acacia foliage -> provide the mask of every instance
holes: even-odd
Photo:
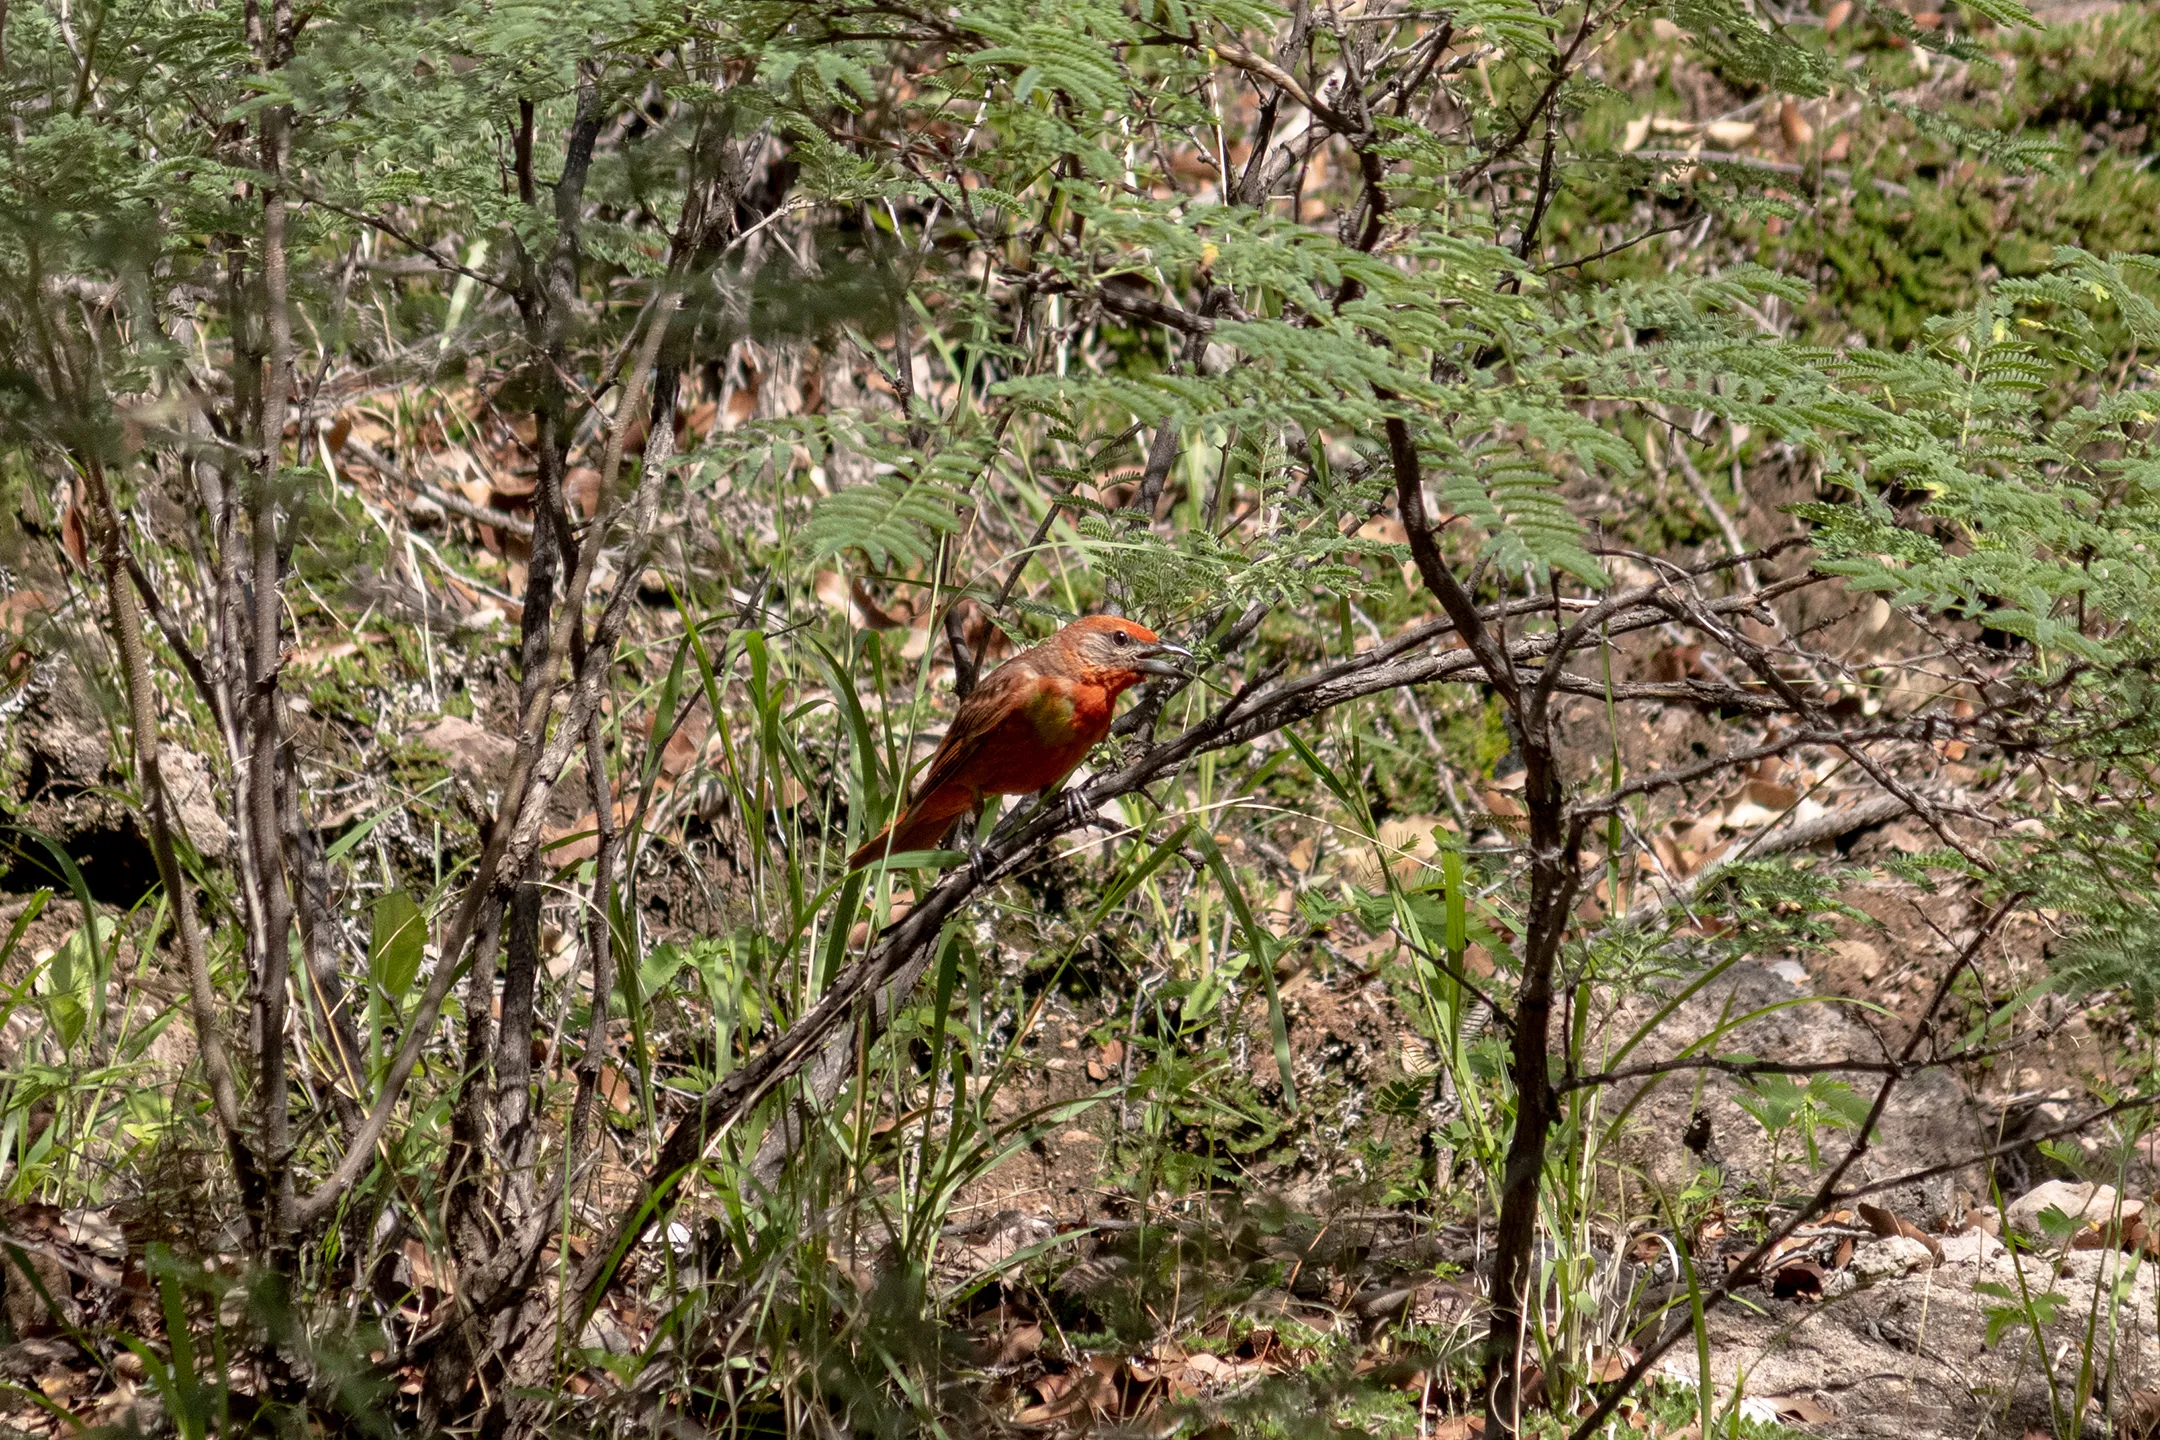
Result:
[[[2025,642],[2011,668],[1973,669],[1965,728],[2019,763],[2142,767],[2151,646],[2153,412],[2141,365],[2159,335],[2146,262],[2064,251],[2047,277],[2009,282],[1900,352],[1794,344],[1776,321],[1808,298],[1792,277],[1730,258],[1622,280],[1551,246],[1553,206],[1615,207],[1647,245],[1680,208],[1707,218],[1790,213],[1768,167],[1630,156],[1578,122],[1609,95],[1597,56],[1611,37],[1661,20],[1720,82],[1763,101],[1820,97],[1845,74],[1825,36],[1749,4],[1279,8],[1251,4],[663,5],[329,3],[310,10],[116,1],[81,15],[53,5],[6,11],[1,346],[11,481],[37,498],[111,482],[128,545],[152,560],[160,497],[221,557],[265,538],[272,592],[374,543],[337,505],[319,422],[369,387],[426,383],[482,391],[568,457],[637,456],[598,398],[664,375],[652,431],[668,431],[681,384],[741,395],[797,375],[796,405],[763,398],[639,476],[681,506],[758,488],[772,498],[773,537],[722,535],[709,552],[727,573],[679,576],[702,617],[762,617],[772,563],[841,565],[888,597],[970,598],[1017,637],[1097,604],[1127,609],[1230,655],[1268,613],[1347,615],[1346,596],[1430,619],[1395,583],[1406,557],[1505,620],[1511,604],[1619,605],[1616,558],[1676,576],[1645,459],[1671,446],[1823,476],[1828,497],[1802,512],[1825,578]],[[2088,802],[2042,790],[2005,792],[2094,842],[2067,854],[1965,848],[1941,858],[1999,893],[2073,897],[2092,925],[2085,974],[2135,981],[2145,844]],[[904,748],[880,752],[858,712],[847,803],[775,905],[774,948],[849,934],[871,896],[830,873],[904,784]],[[1541,613],[1453,670],[1435,626],[1394,684],[1473,678],[1516,698],[1559,669]],[[1264,688],[1176,758],[1227,747],[1386,687],[1344,667],[1321,699]],[[1574,862],[1590,823],[1621,808],[1581,756],[1547,755],[1559,768],[1541,803]],[[1495,912],[1546,927],[1548,986],[1580,877],[1529,879],[1502,866]],[[317,1114],[276,1160],[313,1181],[367,1158]],[[1410,494],[1447,516],[1443,547],[1415,555],[1366,523]],[[1757,690],[1716,696],[1821,720],[1823,696],[1777,691],[1797,653],[1758,654]],[[538,885],[507,871],[439,932],[463,941]],[[243,990],[281,994],[285,936],[250,932]],[[1299,627],[1312,668],[1358,665],[1347,622]],[[160,643],[206,647],[239,618],[208,598]],[[1936,115],[1902,118],[2009,164],[2035,157]],[[1966,36],[1901,27],[1905,44],[1962,64]],[[532,1078],[466,1052],[464,1074],[492,1073],[501,1106]],[[242,514],[205,497],[256,475],[268,499]],[[289,1263],[294,1240],[265,1200],[261,1253]],[[843,967],[823,963],[783,1020],[806,1015]],[[583,878],[595,914],[618,913],[606,870]],[[522,675],[549,661],[546,631],[527,626]],[[2019,24],[2015,7],[1989,3],[1959,24]],[[461,1403],[468,1374],[446,1373],[430,1397]],[[292,425],[265,419],[268,392],[291,394]],[[243,746],[232,746],[218,778],[237,797]],[[1747,648],[1698,609],[1672,616]],[[486,1015],[486,971],[456,1017]],[[552,575],[528,596],[528,614],[554,603]],[[760,721],[780,728],[759,668]],[[276,363],[279,322],[301,337]],[[729,1159],[754,1169],[756,1132]],[[630,1240],[643,1214],[606,1217]]]

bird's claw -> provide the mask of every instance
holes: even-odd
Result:
[[[1084,827],[1098,818],[1098,811],[1080,788],[1065,790],[1060,796],[1058,803],[1064,819],[1072,828]]]
[[[988,884],[994,867],[987,853],[979,843],[971,841],[967,847],[969,868],[977,883]]]

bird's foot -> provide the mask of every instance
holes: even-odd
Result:
[[[987,853],[980,843],[970,840],[967,849],[970,872],[979,884],[988,884],[995,867]]]
[[[1099,812],[1087,798],[1082,788],[1076,787],[1062,792],[1058,798],[1058,806],[1066,823],[1075,828],[1084,828],[1098,820]]]

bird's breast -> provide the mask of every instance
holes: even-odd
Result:
[[[988,737],[969,768],[968,783],[979,793],[1031,793],[1056,783],[1107,733],[1116,696],[1084,684],[1047,677]]]
[[[1028,706],[1028,719],[1038,739],[1047,747],[1063,747],[1077,744],[1090,748],[1106,733],[1115,702],[1114,697],[1097,687],[1067,682],[1044,685]]]

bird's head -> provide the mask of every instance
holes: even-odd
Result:
[[[1120,678],[1127,685],[1149,676],[1177,676],[1185,673],[1177,661],[1191,659],[1191,651],[1161,640],[1154,632],[1135,622],[1111,615],[1096,615],[1083,618],[1066,627],[1057,637],[1063,649],[1084,668],[1106,678]]]

